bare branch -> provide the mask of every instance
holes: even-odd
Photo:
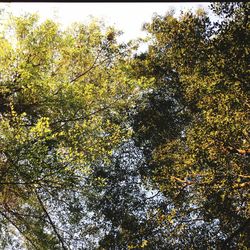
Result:
[[[56,227],[49,214],[42,201],[38,193],[36,192],[38,191],[35,191],[37,198],[41,207],[49,221],[50,225],[52,226],[53,230],[55,233],[58,239],[62,246],[63,250],[67,250],[67,249],[62,238],[58,232]]]

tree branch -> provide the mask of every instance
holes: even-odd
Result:
[[[24,235],[20,228],[17,226],[17,224],[6,215],[5,216],[4,212],[0,211],[0,214],[10,223],[15,227],[20,234],[22,236],[35,248],[33,249],[37,249],[37,247],[33,242],[28,236]]]
[[[43,203],[38,193],[36,192],[38,191],[35,191],[37,198],[41,207],[49,221],[50,225],[52,226],[53,230],[55,233],[58,239],[62,246],[63,250],[67,250],[67,249],[62,238],[58,232],[55,225],[50,216]]]
[[[89,72],[94,68],[98,66],[97,64],[96,66],[96,63],[99,57],[102,50],[102,48],[98,53],[93,63],[90,67],[91,68],[89,68],[85,71],[84,72],[79,74],[69,82],[72,83],[79,79],[81,77],[85,75]],[[102,61],[103,63],[106,59],[103,61]]]

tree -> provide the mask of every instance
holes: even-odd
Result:
[[[188,12],[175,19],[172,12],[164,16],[155,16],[150,24],[146,24],[145,28],[151,37],[151,45],[148,53],[138,56],[135,61],[137,68],[135,74],[141,75],[154,76],[156,80],[155,87],[143,97],[137,107],[137,113],[133,119],[134,137],[138,146],[143,149],[148,165],[147,171],[143,173],[166,197],[170,197],[173,208],[174,217],[168,216],[169,211],[162,211],[167,220],[173,220],[175,225],[177,248],[191,246],[198,249],[202,249],[215,246],[221,248],[236,248],[245,249],[249,243],[249,200],[248,196],[249,178],[249,123],[249,101],[248,67],[247,62],[248,54],[249,24],[248,18],[249,8],[249,3],[217,3],[210,6],[222,18],[221,22],[211,23],[208,16],[203,11],[199,11],[195,14]]]
[[[135,81],[126,77],[126,61],[130,56],[130,48],[124,44],[117,44],[116,39],[119,32],[94,20],[88,25],[76,23],[65,30],[61,30],[58,24],[50,20],[40,23],[37,15],[28,15],[21,17],[11,17],[9,22],[2,31],[0,42],[0,98],[1,102],[0,111],[0,204],[1,236],[2,248],[17,242],[16,249],[20,244],[27,249],[81,249],[94,247],[96,243],[92,237],[101,237],[100,229],[94,224],[92,211],[86,211],[86,200],[91,188],[88,184],[94,165],[100,160],[108,162],[113,149],[129,136],[129,129],[125,123],[126,112],[133,104],[138,92],[145,85],[144,80]]]
[[[147,52],[134,56],[134,43],[120,44],[116,41],[119,32],[94,20],[87,25],[76,23],[64,31],[55,22],[48,20],[42,23],[36,15],[13,17],[2,27],[0,42],[0,213],[0,236],[1,248],[27,249],[184,249],[188,247],[195,249],[246,249],[249,245],[249,200],[248,196],[249,176],[249,125],[248,42],[249,38],[248,3],[217,3],[210,6],[223,20],[212,23],[204,11],[182,13],[177,19],[172,11],[164,16],[155,15],[151,23],[145,24],[145,28],[148,32],[150,45]]]

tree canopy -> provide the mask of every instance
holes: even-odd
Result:
[[[143,147],[148,158],[148,164],[150,171],[147,175],[166,196],[170,196],[174,206],[175,215],[173,218],[176,231],[181,234],[185,245],[203,249],[210,246],[239,247],[247,246],[249,239],[249,205],[248,201],[249,173],[249,103],[248,65],[247,63],[248,51],[249,24],[247,18],[249,5],[241,3],[237,5],[225,4],[216,4],[212,5],[213,10],[220,15],[226,15],[222,22],[212,24],[206,14],[199,11],[197,14],[185,13],[178,19],[174,18],[170,13],[164,17],[156,16],[151,23],[144,26],[152,36],[153,42],[142,64],[144,70],[155,76],[157,87],[153,92],[148,94],[138,107],[139,113],[134,121],[135,127],[135,137],[138,144]],[[189,237],[192,230],[199,230],[202,234],[193,233],[194,238]],[[165,215],[169,214],[169,210],[159,212]],[[182,218],[188,223],[183,223]]]
[[[156,15],[143,27],[148,34],[149,49],[143,53],[135,52],[142,40],[126,43],[116,41],[121,32],[94,19],[89,24],[75,23],[65,30],[52,20],[40,21],[38,16],[34,14],[18,17],[12,16],[2,25],[0,37],[0,238],[0,249],[134,249],[248,249],[250,245],[249,193],[250,177],[249,160],[250,152],[249,127],[249,21],[249,3],[214,3],[209,7],[221,19],[213,23],[206,12],[200,9],[195,12],[183,12],[177,18],[172,11],[163,16]]]

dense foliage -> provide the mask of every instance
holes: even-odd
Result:
[[[146,53],[135,54],[138,43],[121,44],[117,42],[118,31],[94,20],[87,25],[76,23],[64,31],[52,19],[41,23],[36,15],[10,18],[1,28],[0,49],[0,249],[187,249],[248,249],[250,240],[249,197],[250,174],[249,163],[250,148],[249,135],[249,71],[248,67],[249,43],[249,3],[214,3],[211,8],[220,18],[218,22],[213,23],[204,11],[182,13],[177,19],[172,11],[163,16],[155,15],[151,22],[143,25],[148,34],[149,49]]]
[[[216,4],[211,7],[221,16],[226,15],[222,22],[211,24],[209,18],[199,10],[196,15],[189,13],[184,13],[179,19],[173,18],[171,13],[163,17],[157,16],[153,19],[152,23],[145,26],[152,37],[152,41],[148,54],[144,56],[142,66],[139,70],[142,75],[146,72],[156,77],[156,88],[153,92],[146,95],[138,106],[138,114],[134,120],[135,136],[137,143],[143,148],[148,159],[148,172],[146,176],[151,179],[158,189],[174,203],[172,220],[175,224],[174,229],[177,233],[176,248],[184,245],[204,249],[212,246],[235,247],[242,248],[249,243],[249,175],[249,89],[248,76],[249,70],[247,61],[249,50],[249,24],[248,19],[249,5],[241,3],[236,5],[224,4]],[[158,212],[168,217],[169,210]],[[177,242],[181,236],[183,242]],[[138,56],[139,61],[143,58]]]

